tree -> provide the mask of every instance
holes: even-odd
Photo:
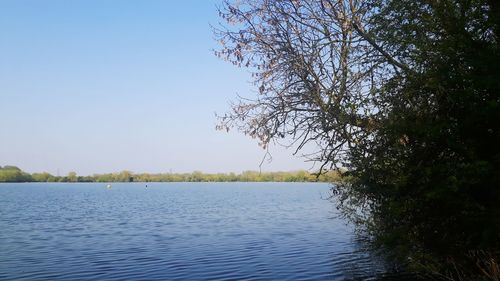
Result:
[[[500,117],[500,101],[498,79],[500,75],[498,64],[500,60],[499,43],[499,18],[497,1],[387,1],[380,5],[380,13],[373,18],[372,34],[383,41],[387,49],[396,50],[397,59],[412,66],[414,73],[402,79],[395,79],[380,93],[391,107],[381,122],[381,126],[371,147],[369,157],[356,156],[354,173],[356,181],[349,192],[355,192],[372,201],[371,229],[385,242],[396,247],[405,244],[405,252],[424,257],[428,254],[429,250],[441,257],[460,256],[460,260],[472,250],[498,251],[497,243],[500,239],[500,200],[499,152],[500,129],[497,121]]]
[[[271,142],[290,136],[298,151],[308,143],[312,142],[319,148],[317,152],[309,155],[311,159],[330,166],[347,161],[346,155],[350,147],[357,146],[371,137],[376,127],[378,97],[372,93],[390,71],[385,69],[387,63],[381,54],[372,48],[363,38],[366,34],[355,31],[355,23],[367,15],[367,7],[347,2],[320,1],[239,1],[234,5],[226,2],[225,9],[220,11],[220,16],[229,23],[239,24],[239,30],[223,29],[215,30],[223,48],[215,54],[236,65],[249,67],[253,70],[254,82],[260,92],[256,100],[241,99],[232,108],[232,112],[221,117],[218,128],[227,130],[231,127],[236,127],[252,137],[259,139],[264,148]]]
[[[11,166],[7,165],[3,167],[0,167],[0,182],[24,182],[31,181],[31,176],[27,173],[23,172],[22,170],[15,166]]]
[[[121,171],[120,173],[116,175],[115,180],[115,181],[122,182],[131,182],[133,181],[133,177],[131,172],[129,171]]]
[[[500,9],[497,1],[444,0],[440,1],[376,0],[357,1],[307,0],[245,0],[225,3],[219,14],[227,22],[214,31],[222,46],[215,54],[238,66],[251,68],[258,93],[255,99],[240,98],[232,107],[230,112],[220,117],[219,129],[236,128],[251,136],[259,139],[262,146],[287,138],[298,153],[306,144],[313,144],[319,149],[308,158],[321,164],[321,168],[347,168],[344,184],[336,186],[334,191],[341,199],[340,207],[345,214],[361,225],[376,242],[398,250],[397,257],[426,258],[430,252],[439,260],[445,260],[451,255],[462,256],[472,249],[500,250],[497,244],[500,239],[500,134],[500,92],[498,80],[500,76]]]
[[[67,181],[72,182],[77,182],[78,180],[78,178],[76,172],[69,172],[67,177]]]
[[[44,173],[33,173],[32,176],[33,181],[38,182],[48,182],[50,178],[54,177],[50,174],[46,172],[42,172]]]

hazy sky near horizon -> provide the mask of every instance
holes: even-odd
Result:
[[[239,172],[245,170],[257,170],[265,152],[257,145],[257,141],[236,132],[225,133],[215,130],[215,112],[224,113],[229,107],[227,103],[238,95],[250,97],[254,95],[248,70],[237,68],[215,57],[212,50],[218,48],[209,25],[219,22],[216,7],[221,1],[196,0],[172,1],[77,0],[73,1],[5,0],[0,2],[0,165],[16,165],[28,172],[46,171],[63,175],[73,170],[82,175],[127,170],[138,172],[187,172],[198,170],[209,172]],[[312,165],[299,158],[291,155],[293,151],[271,146],[273,161],[262,166],[263,171],[307,169]]]

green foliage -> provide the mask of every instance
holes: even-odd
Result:
[[[411,65],[414,72],[394,76],[377,93],[383,102],[391,105],[390,110],[384,113],[376,136],[368,147],[353,151],[350,169],[354,180],[340,191],[346,199],[368,207],[369,215],[357,218],[366,228],[376,243],[389,249],[400,259],[409,257],[420,264],[433,263],[445,268],[451,258],[454,266],[472,267],[466,255],[473,250],[496,252],[500,250],[500,119],[500,18],[497,1],[379,1],[380,13],[373,21],[372,35],[384,42],[387,49],[394,50],[394,57]]]
[[[240,174],[226,173],[209,174],[198,171],[192,173],[172,174],[174,173],[154,174],[145,173],[135,174],[129,171],[123,171],[119,173],[101,174],[96,174],[92,176],[79,176],[74,172],[70,172],[66,177],[57,177],[45,172],[41,173],[35,173],[31,175],[21,171],[18,167],[6,166],[8,168],[0,168],[0,182],[27,182],[31,181],[36,182],[317,182],[336,182],[340,180],[340,173],[336,171],[332,171],[326,172],[318,176],[305,171],[285,172],[266,172],[246,171]]]
[[[288,145],[300,150],[307,144],[313,143],[317,148],[316,152],[307,154],[308,159],[319,162],[324,167],[343,167],[347,169],[343,183],[334,190],[340,198],[340,207],[372,240],[374,245],[384,248],[400,261],[411,261],[412,265],[437,265],[436,272],[454,267],[475,268],[465,279],[479,279],[480,273],[467,255],[475,250],[490,254],[496,260],[500,248],[500,0],[426,0],[302,1],[227,0],[219,13],[227,25],[215,30],[216,37],[222,44],[216,55],[240,67],[248,67],[252,72],[259,93],[253,98],[243,98],[233,105],[230,111],[220,117],[219,129],[235,128],[259,140],[262,145],[289,139]]]
[[[78,181],[78,177],[76,173],[77,172],[69,172],[67,177],[67,181],[70,182],[76,182]]]
[[[27,182],[32,180],[31,176],[28,174],[22,171],[17,167],[13,166],[3,166],[5,167],[0,167],[0,182]]]
[[[34,182],[48,182],[53,181],[53,176],[46,172],[42,172],[44,173],[34,173],[31,175]]]

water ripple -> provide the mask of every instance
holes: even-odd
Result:
[[[372,279],[385,273],[383,264],[361,249],[354,238],[352,230],[338,216],[333,205],[319,196],[329,191],[326,184],[251,184],[235,183],[213,184],[173,184],[148,184],[147,190],[140,184],[114,184],[111,190],[100,184],[0,184],[0,280],[357,280]]]

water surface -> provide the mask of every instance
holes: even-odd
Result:
[[[26,184],[0,184],[0,280],[327,280],[372,279],[383,275],[384,270],[379,261],[362,249],[351,229],[337,214],[334,204],[327,200],[329,189],[328,184],[308,183],[156,183],[129,183],[112,184],[112,189],[107,189],[105,184],[30,183]]]

